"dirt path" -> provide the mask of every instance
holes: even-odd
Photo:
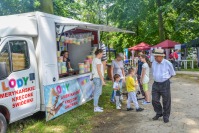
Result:
[[[162,118],[157,121],[152,121],[152,118],[155,114],[153,110],[152,105],[148,105],[142,106],[140,100],[140,105],[146,109],[142,112],[138,113],[134,111],[130,112],[125,111],[126,107],[125,103],[121,111],[110,112],[102,114],[99,119],[96,119],[95,126],[92,133],[199,133],[199,77],[194,77],[179,75],[172,79],[171,83],[172,89],[172,110],[169,124],[165,124],[162,119]]]

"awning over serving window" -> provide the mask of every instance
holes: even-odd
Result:
[[[117,32],[130,33],[134,33],[134,32],[126,30],[124,30],[114,27],[104,25],[100,25],[88,23],[89,24],[85,23],[57,23],[57,24],[62,26],[67,25],[67,27],[69,30],[68,26],[72,27],[71,28],[71,29],[76,28],[86,29],[95,30],[107,32]],[[67,30],[68,29],[64,30],[67,31]]]

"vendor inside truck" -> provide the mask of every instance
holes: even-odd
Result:
[[[67,51],[62,51],[61,54],[62,57],[63,55],[63,62],[66,62],[67,71],[69,71],[71,69],[71,65],[69,57],[69,52]]]

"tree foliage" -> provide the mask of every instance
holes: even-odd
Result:
[[[53,1],[51,0],[40,0],[40,10],[47,13],[54,14]]]

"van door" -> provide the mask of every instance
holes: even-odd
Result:
[[[6,39],[0,47],[0,66],[5,69],[6,73],[5,73],[1,75],[0,73],[0,105],[7,107],[10,113],[10,122],[12,122],[22,118],[31,114],[37,110],[39,109],[39,104],[38,99],[40,101],[38,80],[35,80],[38,78],[36,60],[35,52],[33,43],[31,38],[13,37],[11,37]],[[3,72],[0,71],[2,74]]]

